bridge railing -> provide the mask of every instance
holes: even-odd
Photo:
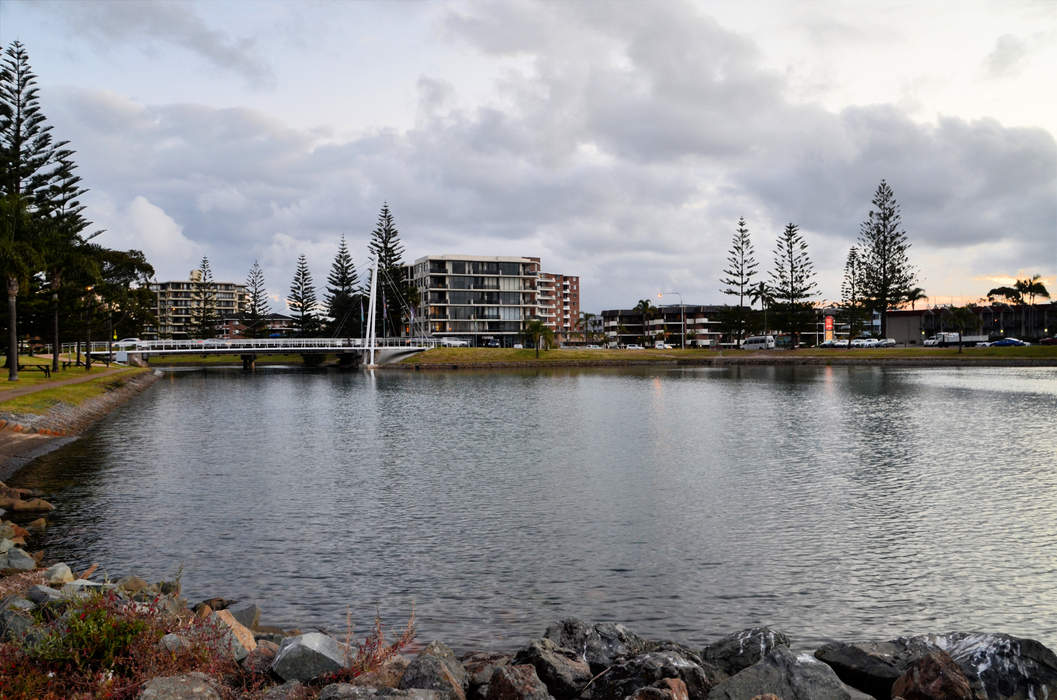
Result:
[[[109,350],[114,352],[147,353],[229,352],[240,351],[248,354],[257,351],[273,352],[286,351],[293,353],[300,351],[361,351],[369,349],[364,338],[268,338],[264,339],[190,339],[141,341],[120,343],[92,342],[91,354],[105,353]],[[376,340],[376,348],[394,348],[398,347],[431,348],[440,344],[436,338],[410,337],[380,338]]]

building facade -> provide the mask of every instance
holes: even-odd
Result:
[[[144,338],[167,339],[180,339],[192,337],[194,319],[204,305],[209,305],[212,316],[217,319],[219,333],[222,319],[238,317],[246,309],[247,294],[245,285],[229,282],[202,282],[200,269],[191,271],[188,281],[151,282],[150,289],[155,293],[157,326],[144,329]]]
[[[557,343],[563,344],[573,339],[583,340],[583,329],[579,328],[580,302],[580,281],[578,276],[571,276],[553,273],[540,272],[537,282],[537,315],[554,332]]]
[[[721,315],[726,307],[711,305],[667,305],[654,308],[650,316],[644,316],[640,311],[633,309],[605,310],[601,312],[605,344],[610,347],[621,347],[631,344],[653,346],[660,341],[675,347],[683,347],[685,337],[685,347],[718,347],[722,341]]]
[[[525,321],[536,316],[540,264],[538,258],[455,255],[438,255],[419,258],[411,266],[411,282],[418,292],[418,302],[410,328],[411,335],[442,337],[465,341],[472,346],[490,346],[511,347],[520,341]]]
[[[1057,334],[1057,303],[1016,305],[1012,304],[995,303],[990,305],[970,306],[977,318],[977,328],[965,330],[966,335],[983,335],[993,340],[1010,337],[1032,342]],[[891,311],[887,314],[888,336],[903,344],[920,344],[925,339],[938,333],[956,331],[946,307],[933,307],[924,309]]]

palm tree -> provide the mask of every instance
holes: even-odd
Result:
[[[535,348],[535,355],[538,360],[539,357],[540,345],[544,343],[548,349],[553,344],[554,338],[554,332],[540,318],[532,318],[527,321],[523,332],[525,337]]]
[[[760,302],[764,317],[764,323],[763,334],[767,335],[767,310],[773,300],[773,294],[769,285],[764,281],[760,281],[751,287],[749,291],[750,305]]]
[[[582,332],[585,344],[590,342],[592,335],[589,329],[590,324],[593,319],[596,318],[596,314],[588,312],[580,312],[578,324]]]
[[[929,299],[928,298],[923,289],[919,287],[914,287],[908,291],[905,297],[905,302],[910,302],[912,311],[915,307],[916,301]]]
[[[647,337],[647,321],[655,316],[656,312],[656,308],[650,299],[640,299],[633,310],[639,312],[642,318],[642,341],[644,346],[648,344]]]

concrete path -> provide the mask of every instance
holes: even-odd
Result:
[[[84,374],[78,377],[46,381],[40,383],[3,390],[3,386],[0,382],[0,403],[29,394],[48,389],[69,385],[81,383],[114,374],[129,369],[126,367],[117,367],[98,373]]]

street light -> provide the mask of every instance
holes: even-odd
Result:
[[[678,296],[680,300],[681,312],[681,348],[685,350],[686,335],[685,322],[685,306],[681,294],[676,291],[671,291],[667,292],[658,292],[658,298],[662,298],[665,293],[670,294],[674,294]]]

